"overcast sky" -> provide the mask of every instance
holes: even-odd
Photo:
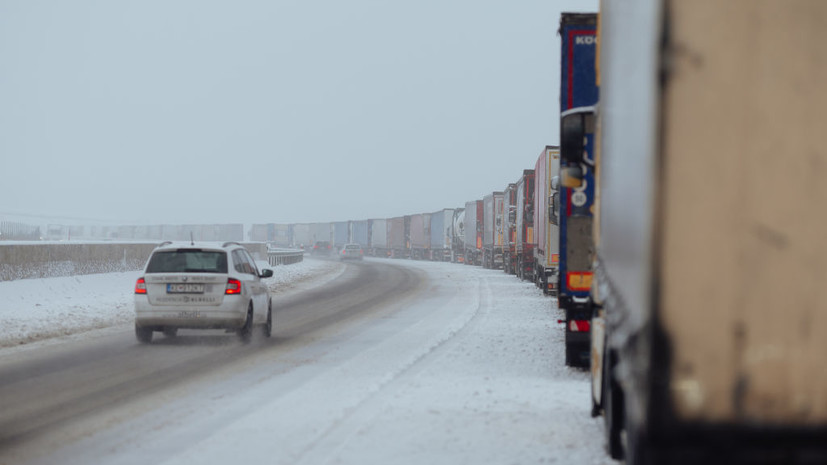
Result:
[[[0,0],[0,217],[88,219],[109,223],[287,223],[382,218],[456,207],[515,182],[522,169],[532,168],[544,145],[558,143],[560,42],[557,31],[561,11],[596,11],[598,0],[465,1],[437,0],[395,1],[216,1]]]

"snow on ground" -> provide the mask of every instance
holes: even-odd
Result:
[[[0,281],[0,347],[10,347],[63,336],[75,335],[93,330],[133,324],[134,318],[133,296],[132,291],[141,271],[83,275],[67,277]],[[258,262],[259,266],[274,269],[274,276],[266,280],[273,295],[316,285],[319,279],[333,279],[344,270],[344,266],[337,262],[309,260],[297,264],[271,267],[265,262]]]
[[[601,420],[589,417],[589,373],[564,367],[563,330],[557,322],[561,312],[533,286],[501,272],[445,263],[395,261],[401,265],[419,268],[428,276],[427,292],[414,299],[402,299],[388,306],[385,315],[319,338],[312,344],[287,348],[282,356],[273,358],[268,350],[249,360],[250,370],[216,375],[218,381],[188,388],[187,395],[106,429],[66,450],[55,451],[56,456],[74,458],[64,463],[161,463],[170,465],[238,462],[301,464],[552,464],[601,465],[616,464],[604,454]],[[131,323],[131,290],[138,272],[0,283],[0,317],[5,322],[0,337],[9,344],[106,325]],[[331,261],[309,261],[276,269],[273,285],[284,293],[319,285],[343,272],[343,264]]]

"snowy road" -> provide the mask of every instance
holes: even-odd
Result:
[[[500,272],[452,264],[371,260],[348,265],[324,285],[277,294],[274,339],[256,338],[250,346],[220,332],[184,332],[175,339],[158,338],[152,346],[139,346],[128,328],[25,350],[0,350],[0,465],[26,463],[194,464],[239,462],[324,464],[328,463],[495,464],[530,463],[592,464],[614,463],[603,454],[600,423],[588,415],[588,375],[562,366],[562,331],[556,322],[560,315],[534,287]]]

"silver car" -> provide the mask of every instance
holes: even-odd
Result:
[[[363,260],[363,250],[361,245],[354,243],[344,245],[339,255],[341,260],[352,259],[359,260]]]
[[[259,270],[249,253],[243,246],[234,242],[205,244],[164,242],[152,252],[145,267],[143,275],[136,282],[134,300],[136,338],[142,343],[150,343],[154,332],[158,331],[174,338],[179,328],[211,329],[224,329],[237,332],[243,341],[250,341],[254,325],[261,326],[266,337],[272,334],[272,314],[271,301],[267,286],[261,279],[271,277],[274,273],[269,269]]]

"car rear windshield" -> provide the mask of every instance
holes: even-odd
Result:
[[[348,245],[345,247],[349,250],[359,250],[361,247],[358,245]]]
[[[161,251],[155,252],[150,259],[146,273],[179,273],[188,272],[211,273],[227,273],[228,269],[226,252],[220,251],[204,251],[200,249],[176,249],[178,250]]]

